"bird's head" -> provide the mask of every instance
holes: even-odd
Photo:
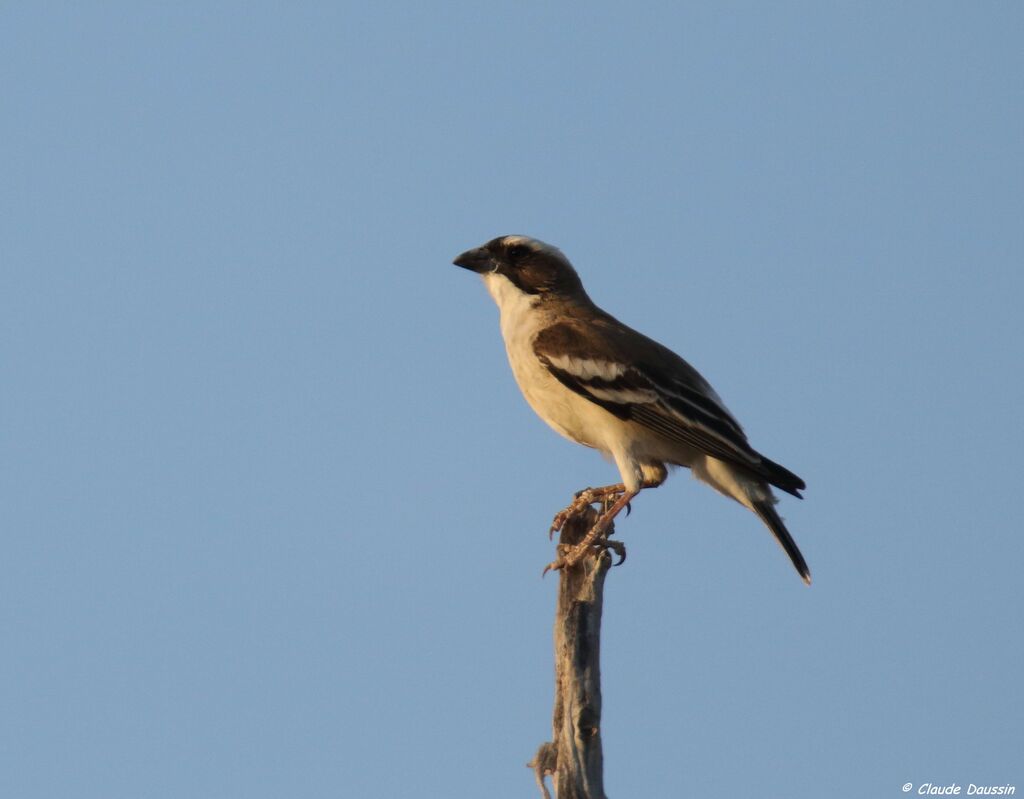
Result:
[[[559,249],[539,240],[519,235],[509,235],[496,238],[477,248],[469,250],[455,258],[454,264],[480,274],[488,284],[498,281],[506,281],[520,292],[541,297],[550,296],[570,297],[583,292],[582,284],[575,270]]]

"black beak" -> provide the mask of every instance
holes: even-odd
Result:
[[[479,274],[492,270],[494,265],[491,253],[482,247],[465,251],[453,260],[454,264]]]

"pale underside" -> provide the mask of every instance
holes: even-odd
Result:
[[[481,277],[500,310],[502,332],[511,368],[524,397],[536,413],[557,432],[570,440],[599,450],[615,463],[627,488],[636,492],[643,484],[659,484],[666,476],[666,465],[678,465],[690,468],[695,477],[750,508],[756,502],[775,501],[770,489],[764,482],[725,462],[678,441],[666,438],[635,422],[621,419],[602,407],[568,388],[555,378],[534,352],[533,342],[539,332],[556,321],[533,296],[521,291],[502,275],[491,272]],[[621,364],[598,360],[581,361],[577,358],[573,363],[558,363],[562,367],[571,366],[576,373],[611,379],[619,376]],[[639,389],[628,401],[640,403],[654,399]],[[620,390],[615,398],[624,399]]]

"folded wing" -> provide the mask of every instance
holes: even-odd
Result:
[[[573,322],[562,322],[542,330],[534,342],[534,352],[552,375],[568,388],[605,409],[619,418],[637,423],[667,439],[684,444],[698,451],[745,468],[779,488],[798,497],[805,485],[799,477],[761,455],[750,446],[742,429],[704,378],[682,358],[656,342],[626,328],[610,317],[603,315],[585,325]],[[595,359],[594,352],[602,352],[606,360]]]

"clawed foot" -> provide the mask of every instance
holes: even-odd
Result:
[[[617,566],[625,560],[625,546],[620,542],[609,540],[613,522],[619,512],[629,508],[629,504],[639,490],[628,490],[622,483],[598,488],[589,488],[578,493],[572,503],[555,517],[551,532],[560,531],[570,519],[581,517],[580,522],[589,526],[589,530],[580,538],[573,536],[575,543],[562,543],[557,547],[558,557],[544,569],[543,573],[574,566],[594,548],[601,552],[611,549],[618,557]],[[593,521],[594,513],[590,505],[599,500],[602,506],[600,517]]]
[[[616,485],[585,489],[576,493],[573,502],[555,516],[549,531],[549,540],[553,538],[556,533],[560,533],[566,522],[571,518],[582,512],[586,507],[601,500],[603,511],[625,492],[625,487],[622,483]],[[629,512],[629,506],[627,502],[627,516]]]
[[[590,551],[595,550],[601,552],[608,550],[614,552],[618,559],[613,565],[617,566],[622,564],[626,558],[626,549],[623,543],[619,541],[614,541],[605,537],[601,537],[590,543],[584,542],[574,546],[561,544],[557,548],[558,558],[543,569],[542,577],[550,571],[558,571],[565,568],[570,568],[578,564]]]

